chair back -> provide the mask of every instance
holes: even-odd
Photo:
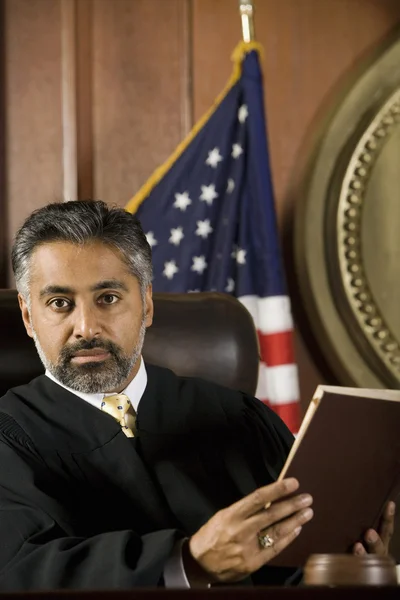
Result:
[[[238,389],[254,395],[256,388],[259,362],[257,336],[251,317],[246,309],[235,299],[225,294],[211,293],[191,294],[154,294],[154,323],[147,331],[143,351],[144,361],[161,366],[168,367],[178,375],[200,377],[234,389]],[[26,333],[22,320],[16,290],[0,290],[0,397],[10,388],[26,383],[44,371],[32,340]]]

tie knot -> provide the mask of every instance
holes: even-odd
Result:
[[[115,395],[105,396],[101,404],[101,410],[107,413],[115,419],[121,426],[123,432],[128,438],[134,437],[134,433],[136,421],[136,414],[133,408],[128,397],[124,394],[113,394]],[[129,428],[125,421],[125,416],[131,407],[131,420],[132,422]]]
[[[131,405],[128,397],[124,394],[113,394],[115,395],[105,396],[101,404],[101,410],[107,413],[116,419],[117,421],[122,422]]]

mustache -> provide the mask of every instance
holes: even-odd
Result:
[[[108,352],[112,355],[116,357],[121,357],[122,351],[120,347],[112,341],[99,338],[97,338],[90,341],[82,340],[64,347],[60,353],[60,357],[61,361],[67,361],[71,359],[75,353],[84,350],[91,350],[95,348],[103,349]]]

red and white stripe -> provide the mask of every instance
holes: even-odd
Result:
[[[261,401],[270,406],[282,419],[295,435],[300,427],[300,397],[297,367],[294,359],[293,336],[293,323],[289,298],[285,296],[276,296],[261,298],[254,296],[245,296],[237,298],[247,309],[252,316],[258,334],[260,350],[260,363],[258,383],[256,395]]]

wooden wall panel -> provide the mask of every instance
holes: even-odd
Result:
[[[286,208],[285,198],[298,162],[303,140],[313,132],[315,119],[332,100],[332,94],[361,59],[374,49],[400,21],[399,0],[278,0],[255,0],[256,39],[263,44],[265,52],[263,65],[265,80],[266,108],[268,119],[271,156],[278,210],[281,217]],[[193,0],[193,70],[194,114],[196,119],[202,115],[225,83],[231,71],[230,55],[235,45],[241,38],[240,21],[236,2],[229,0]]]
[[[59,0],[6,0],[5,9],[6,31],[5,45],[6,67],[6,87],[5,91],[7,119],[6,144],[8,223],[7,228],[10,241],[20,223],[32,210],[61,197],[62,191],[62,131],[61,108],[61,45],[60,41],[61,13]]]
[[[94,14],[93,23],[94,44],[93,50],[94,172],[94,195],[109,202],[124,205],[157,166],[166,159],[185,133],[188,105],[185,67],[187,54],[187,0],[94,0],[93,5]]]
[[[92,93],[93,75],[92,71],[93,67],[93,0],[75,0],[76,70],[76,108],[77,138],[77,167],[78,175],[77,179],[78,199],[86,199],[93,198],[93,97]]]
[[[305,148],[316,133],[319,118],[333,101],[345,78],[388,34],[400,21],[399,0],[256,0],[256,38],[263,44],[265,53],[263,62],[271,160],[279,222],[284,245],[289,283],[293,281],[293,260],[289,250],[290,240],[285,234],[287,229],[291,233],[291,223],[295,204],[299,201],[297,185],[303,174]],[[241,35],[237,3],[230,0],[193,0],[193,95],[194,113],[196,120],[206,110],[229,76],[231,68],[229,59],[231,52]],[[297,331],[296,341],[303,404],[306,405],[317,384],[324,380],[316,365],[318,352],[314,350],[316,358],[312,357],[301,336]],[[292,283],[291,289],[294,305],[298,299]]]
[[[225,83],[231,71],[230,55],[241,35],[237,0],[71,0],[76,8],[78,187],[80,197],[98,197],[123,206],[158,165],[163,162],[187,132],[192,122],[203,114]],[[399,0],[256,0],[256,35],[265,47],[264,71],[272,169],[276,194],[278,216],[297,321],[303,334],[305,330],[298,305],[291,253],[291,228],[295,206],[299,200],[298,184],[304,174],[304,161],[321,119],[350,75],[400,21]],[[61,4],[64,0],[3,0],[5,8],[5,73],[7,222],[8,250],[17,226],[35,208],[61,197],[63,187]],[[297,333],[296,341],[303,399],[306,403],[317,383],[323,379],[318,367],[318,352]]]

